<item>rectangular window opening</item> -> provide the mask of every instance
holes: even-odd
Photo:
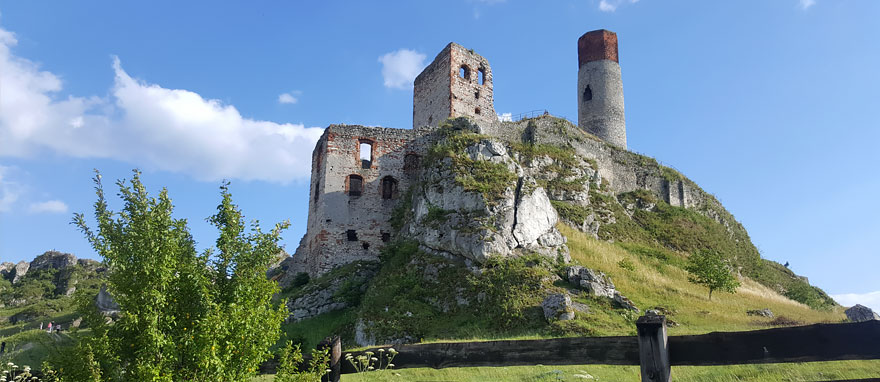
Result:
[[[362,168],[366,169],[371,167],[372,161],[372,143],[364,141],[360,141],[359,148],[359,157],[362,164]]]

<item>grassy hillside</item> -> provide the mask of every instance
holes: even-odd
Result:
[[[428,283],[419,288],[412,288],[425,269],[421,264],[435,257],[406,246],[394,246],[393,260],[388,261],[362,301],[369,305],[351,310],[329,314],[287,326],[290,333],[310,333],[312,344],[323,336],[318,332],[333,333],[352,329],[358,315],[376,318],[376,311],[383,312],[389,306],[389,314],[379,316],[396,330],[413,330],[418,327],[424,342],[444,341],[483,340],[503,338],[547,338],[562,335],[634,335],[636,314],[614,307],[606,300],[580,295],[573,296],[574,300],[590,307],[590,313],[577,313],[575,320],[556,326],[548,324],[533,311],[539,299],[514,293],[507,296],[516,301],[505,306],[520,312],[525,319],[506,327],[496,318],[505,307],[496,305],[498,301],[486,300],[476,309],[463,308],[442,313],[431,307],[436,295],[472,283],[485,288],[489,279],[499,281],[498,277],[460,282],[451,277],[456,273],[441,274],[437,284]],[[710,302],[706,288],[687,282],[687,274],[679,265],[684,263],[685,254],[626,242],[611,243],[597,239],[564,225],[558,227],[567,236],[573,263],[601,270],[612,278],[617,288],[643,309],[659,307],[670,312],[669,318],[678,325],[669,327],[669,335],[697,334],[718,331],[754,330],[777,326],[844,321],[843,309],[837,306],[818,310],[790,299],[757,282],[745,277],[736,293],[716,293]],[[439,369],[407,369],[364,375],[346,375],[344,381],[417,381],[440,380],[471,381],[497,380],[512,381],[581,381],[587,374],[600,381],[638,381],[638,367],[595,365],[569,366],[536,366],[529,367],[465,368]],[[841,361],[801,364],[781,364],[714,367],[675,367],[673,373],[676,381],[730,381],[753,380],[767,381],[830,380],[876,377],[880,361]],[[545,264],[515,261],[494,266],[511,275],[527,271],[542,277],[554,271]],[[749,316],[747,310],[771,308],[777,319]],[[539,281],[543,288],[569,288],[563,281]],[[412,312],[419,306],[426,310],[423,315],[408,316],[399,312],[408,308]],[[347,333],[344,345],[351,344],[353,333]],[[449,261],[438,256],[434,262]]]
[[[101,281],[101,274],[103,270],[98,262],[87,260],[82,260],[76,263],[59,269],[53,268],[30,270],[14,284],[8,279],[0,277],[0,341],[7,343],[6,353],[0,354],[0,363],[12,362],[16,364],[38,367],[53,347],[71,342],[69,335],[76,317],[74,296],[78,294],[86,295],[92,298],[97,294]],[[39,327],[45,328],[50,321],[64,329],[61,333],[48,333]]]

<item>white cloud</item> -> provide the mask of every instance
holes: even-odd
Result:
[[[859,304],[869,307],[876,312],[880,313],[880,291],[874,291],[860,294],[858,293],[836,294],[831,296],[833,299],[842,305],[847,307]]]
[[[805,10],[815,5],[816,1],[814,0],[799,0],[799,5],[801,9]]]
[[[512,122],[512,113],[503,113],[497,115],[499,121],[504,122]]]
[[[604,12],[615,12],[618,7],[624,3],[635,3],[640,0],[601,0],[599,3],[599,9]]]
[[[0,165],[0,212],[5,212],[10,210],[13,204],[17,201],[23,190],[22,186],[16,182],[10,180],[10,173],[13,169],[11,167]]]
[[[288,93],[283,93],[278,96],[278,102],[281,104],[294,104],[298,103],[299,99],[300,91],[293,91]]]
[[[17,43],[13,33],[0,29],[0,118],[0,156],[30,157],[46,152],[77,158],[108,158],[129,162],[135,166],[184,173],[202,180],[229,178],[272,181],[285,183],[297,179],[305,179],[310,175],[311,151],[302,147],[312,147],[323,132],[323,128],[307,128],[301,124],[283,124],[246,118],[234,107],[187,90],[166,88],[134,79],[125,72],[118,59],[114,59],[115,82],[108,99],[93,97],[56,97],[63,83],[56,75],[39,69],[33,62],[15,56],[10,49]]]
[[[378,59],[382,64],[382,75],[384,79],[384,86],[389,88],[406,89],[412,87],[415,78],[425,66],[424,61],[427,55],[411,50],[405,49],[401,49],[396,51],[385,54]]]
[[[68,210],[68,206],[63,202],[59,200],[50,200],[45,202],[33,203],[31,204],[28,209],[30,213],[66,213]]]

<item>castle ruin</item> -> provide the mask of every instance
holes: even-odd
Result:
[[[492,71],[487,59],[457,44],[450,42],[415,79],[413,101],[413,129],[400,129],[351,125],[331,125],[326,129],[313,150],[307,230],[292,259],[292,269],[287,273],[307,272],[313,276],[325,273],[336,267],[360,260],[377,260],[381,249],[396,233],[389,222],[393,211],[417,177],[427,150],[433,142],[438,126],[449,118],[467,117],[487,135],[500,136],[509,122],[500,122],[494,108]],[[625,149],[626,141],[621,74],[618,62],[616,33],[604,30],[585,33],[578,41],[578,127],[611,145]]]

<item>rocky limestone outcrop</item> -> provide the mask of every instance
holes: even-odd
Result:
[[[616,290],[614,285],[610,278],[602,272],[580,266],[572,266],[565,269],[566,279],[568,282],[577,286],[591,295],[598,297],[603,297],[611,299],[614,304],[618,307],[638,312],[641,310],[629,299]]]
[[[562,293],[555,293],[547,296],[543,301],[541,305],[545,318],[549,322],[571,320],[575,318],[575,315],[572,301],[569,295]]]
[[[47,251],[36,257],[29,265],[31,271],[50,269],[63,269],[77,264],[77,258],[72,254],[55,251]]]
[[[292,299],[288,299],[287,305],[290,313],[287,321],[296,322],[322,314],[333,311],[344,309],[352,305],[352,295],[359,295],[366,291],[369,280],[373,278],[378,271],[378,264],[362,263],[356,265],[352,272],[334,279],[331,275],[326,276],[324,280],[320,280],[314,284],[297,297]]]
[[[113,315],[119,313],[120,307],[109,293],[107,290],[106,285],[102,285],[98,293],[95,298],[95,305],[98,310],[102,313],[106,315]]]
[[[870,308],[859,304],[857,304],[852,307],[844,311],[849,320],[853,322],[862,322],[872,320],[880,320],[880,316]]]
[[[504,166],[512,175],[513,181],[502,185],[503,191],[493,195],[465,189],[459,181],[452,158],[444,158],[437,165],[424,169],[420,182],[413,195],[413,220],[405,229],[406,233],[427,248],[461,256],[481,264],[492,256],[513,256],[524,253],[536,253],[553,258],[561,257],[567,262],[569,258],[566,240],[555,227],[558,217],[544,188],[539,186],[535,179],[524,175],[522,167],[510,155],[508,148],[497,140],[484,139],[466,149],[467,158],[473,162],[483,161]]]
[[[14,266],[10,272],[8,277],[14,285],[25,276],[30,268],[30,264],[24,261],[21,261]]]

